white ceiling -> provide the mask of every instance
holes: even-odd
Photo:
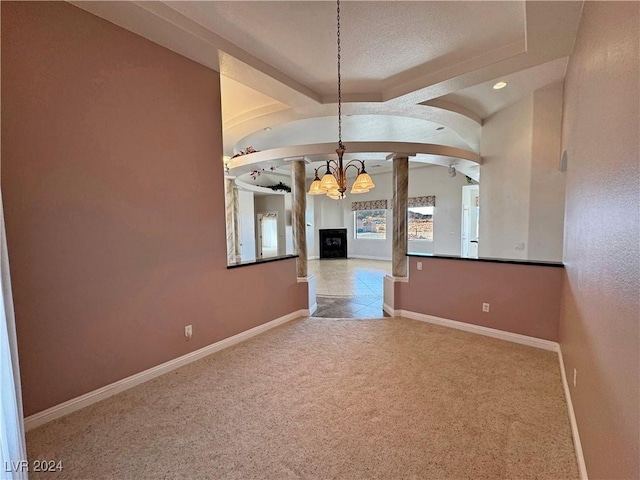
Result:
[[[567,57],[571,54],[582,7],[582,1],[416,1],[341,1],[341,21],[344,140],[365,140],[406,141],[447,145],[478,153],[482,119],[540,88],[564,78]],[[259,150],[314,141],[336,143],[336,4],[331,1],[250,1],[108,2],[70,2],[221,73],[224,149],[228,156],[250,145]],[[509,81],[505,90],[492,90],[492,86],[498,80]]]

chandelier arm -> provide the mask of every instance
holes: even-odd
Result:
[[[339,168],[338,164],[336,160],[330,159],[332,160],[327,160],[325,168],[333,174],[335,175],[339,170]],[[320,168],[324,168],[322,167],[317,167]]]
[[[363,163],[359,160],[351,160],[346,164],[344,168],[345,176],[348,169],[348,168],[352,167],[356,169],[357,174],[361,173],[361,169],[356,165],[356,161],[357,162]]]

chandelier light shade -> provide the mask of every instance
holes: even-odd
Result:
[[[367,193],[370,189],[359,186],[354,183],[354,184],[350,192],[352,194]]]
[[[317,173],[317,169],[316,172],[315,177],[310,187],[308,194],[313,195],[325,194],[327,192],[321,188],[321,181],[318,176]]]
[[[326,163],[326,172],[320,181],[318,175],[318,169],[315,170],[315,177],[310,187],[308,194],[312,195],[325,194],[333,199],[343,199],[348,188],[347,183],[347,170],[352,167],[356,172],[356,179],[352,186],[350,193],[354,194],[365,193],[375,187],[375,185],[370,176],[365,170],[363,161],[355,159],[343,164],[343,157],[346,149],[342,141],[341,106],[341,55],[340,32],[340,0],[337,0],[337,79],[338,101],[338,148],[335,150],[338,156],[337,160],[330,159]]]
[[[357,185],[358,189],[365,189],[369,190],[375,187],[375,185],[372,180],[369,174],[364,171],[364,164],[361,172],[358,176],[353,186],[355,188]]]
[[[322,178],[320,188],[326,192],[334,190],[339,190],[338,182],[335,177],[331,172],[329,168],[327,168],[327,172],[325,174]]]

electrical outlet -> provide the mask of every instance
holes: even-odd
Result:
[[[573,387],[575,388],[577,384],[577,370],[578,369],[574,368],[573,373]]]
[[[186,325],[184,331],[185,337],[189,339],[192,338],[193,333],[192,329],[192,325]]]
[[[488,303],[483,303],[482,306],[482,311],[485,312],[489,312],[490,310],[490,304]]]
[[[422,270],[422,262],[417,262],[417,270]]]

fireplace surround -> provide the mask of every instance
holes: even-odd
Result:
[[[347,230],[345,227],[340,229],[320,229],[319,232],[320,259],[336,259],[338,258],[347,259]]]

